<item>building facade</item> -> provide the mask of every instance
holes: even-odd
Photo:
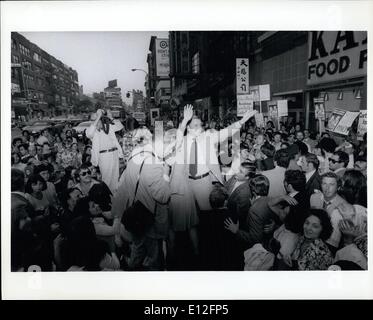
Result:
[[[171,86],[169,74],[169,39],[152,36],[150,41],[149,48],[150,53],[147,56],[148,72],[146,86],[147,101],[149,108],[160,108],[161,113],[167,113],[169,108]]]
[[[79,91],[78,72],[49,54],[17,32],[12,32],[11,37],[12,87],[12,109],[16,117],[22,114],[31,117],[38,112],[51,115],[57,115],[66,112],[72,112],[72,106],[79,100]]]
[[[203,120],[207,121],[214,117],[222,117],[229,114],[235,114],[237,109],[236,92],[236,58],[249,58],[249,85],[253,86],[269,84],[270,88],[271,101],[254,102],[254,108],[263,112],[264,116],[268,115],[268,105],[277,100],[288,100],[288,116],[280,120],[290,123],[301,122],[307,128],[316,129],[313,101],[315,97],[325,96],[325,92],[329,93],[325,102],[327,115],[336,107],[351,111],[366,109],[366,32],[320,32],[294,31],[290,32],[280,31],[263,31],[241,32],[222,31],[204,32],[173,31],[169,33],[171,96],[172,105],[180,112],[180,106],[186,103],[192,103],[198,109]],[[345,60],[354,63],[348,67]]]

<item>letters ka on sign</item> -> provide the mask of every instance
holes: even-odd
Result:
[[[308,47],[309,47],[307,79],[307,85],[311,85],[362,76],[367,75],[367,32],[363,31],[313,31],[309,33]]]

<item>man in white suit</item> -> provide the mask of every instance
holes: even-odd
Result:
[[[113,194],[115,193],[118,187],[119,173],[119,158],[123,158],[123,151],[116,137],[115,132],[120,130],[124,127],[120,124],[114,124],[111,114],[108,113],[106,124],[101,120],[103,117],[104,111],[101,109],[97,109],[96,118],[89,128],[86,131],[86,136],[92,140],[92,154],[91,161],[94,166],[98,166],[102,175],[102,179],[110,189]]]
[[[247,111],[241,119],[226,128],[219,131],[214,130],[204,131],[201,120],[192,113],[188,115],[187,135],[183,138],[183,147],[179,149],[176,161],[184,161],[188,168],[187,172],[190,186],[199,209],[200,211],[211,210],[209,196],[213,187],[213,182],[224,184],[224,180],[221,171],[217,154],[217,150],[219,143],[224,142],[230,136],[237,133],[239,139],[239,130],[244,123],[254,116],[257,111]],[[232,152],[239,152],[239,142],[234,151]],[[228,159],[222,159],[223,162]]]

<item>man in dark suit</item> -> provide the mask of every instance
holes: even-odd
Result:
[[[246,221],[246,217],[248,213],[250,206],[251,193],[249,185],[249,180],[255,173],[256,168],[254,163],[249,162],[243,162],[240,166],[239,172],[236,174],[226,182],[225,187],[227,191],[228,196],[227,203],[227,207],[232,213],[236,213],[238,217],[240,222]]]
[[[287,170],[285,173],[284,184],[287,194],[271,199],[268,204],[270,208],[278,217],[283,223],[286,219],[291,224],[293,233],[301,233],[306,214],[310,206],[310,199],[305,192],[306,180],[304,173],[298,170]]]
[[[301,168],[305,175],[306,179],[305,193],[306,193],[308,198],[310,198],[313,193],[317,190],[321,190],[321,178],[318,172],[319,165],[320,163],[316,155],[311,153],[307,153],[306,155],[300,157],[298,164]]]
[[[268,178],[262,175],[257,175],[250,180],[249,184],[252,197],[251,201],[252,203],[248,213],[245,225],[240,227],[239,221],[236,223],[230,219],[225,219],[225,228],[234,234],[243,246],[244,251],[257,243],[264,243],[267,239],[263,228],[274,218],[274,214],[268,206],[268,202],[269,198],[267,197],[269,189],[269,182]]]

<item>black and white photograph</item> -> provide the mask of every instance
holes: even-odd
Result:
[[[2,135],[2,175],[7,170],[6,182],[2,182],[2,202],[9,198],[8,212],[2,204],[2,232],[6,227],[7,260],[3,265],[12,277],[23,273],[51,277],[94,275],[97,280],[109,275],[119,279],[146,277],[149,286],[153,277],[184,274],[204,276],[267,277],[275,279],[286,270],[288,277],[306,276],[311,283],[313,275],[336,275],[351,271],[358,276],[368,272],[368,247],[367,146],[368,126],[358,125],[363,116],[367,125],[368,93],[368,28],[325,27],[292,29],[272,28],[199,28],[191,24],[183,27],[151,28],[144,22],[144,28],[94,29],[68,28],[13,28],[10,22],[2,41],[10,51],[1,55],[2,67],[6,59],[7,74],[6,101],[2,90],[3,129],[8,135]],[[269,88],[268,97],[238,105],[261,86]],[[334,131],[341,117],[340,112],[354,115],[351,126],[344,131]],[[277,101],[287,102],[287,116],[277,115]],[[265,125],[255,120],[268,118]]]

